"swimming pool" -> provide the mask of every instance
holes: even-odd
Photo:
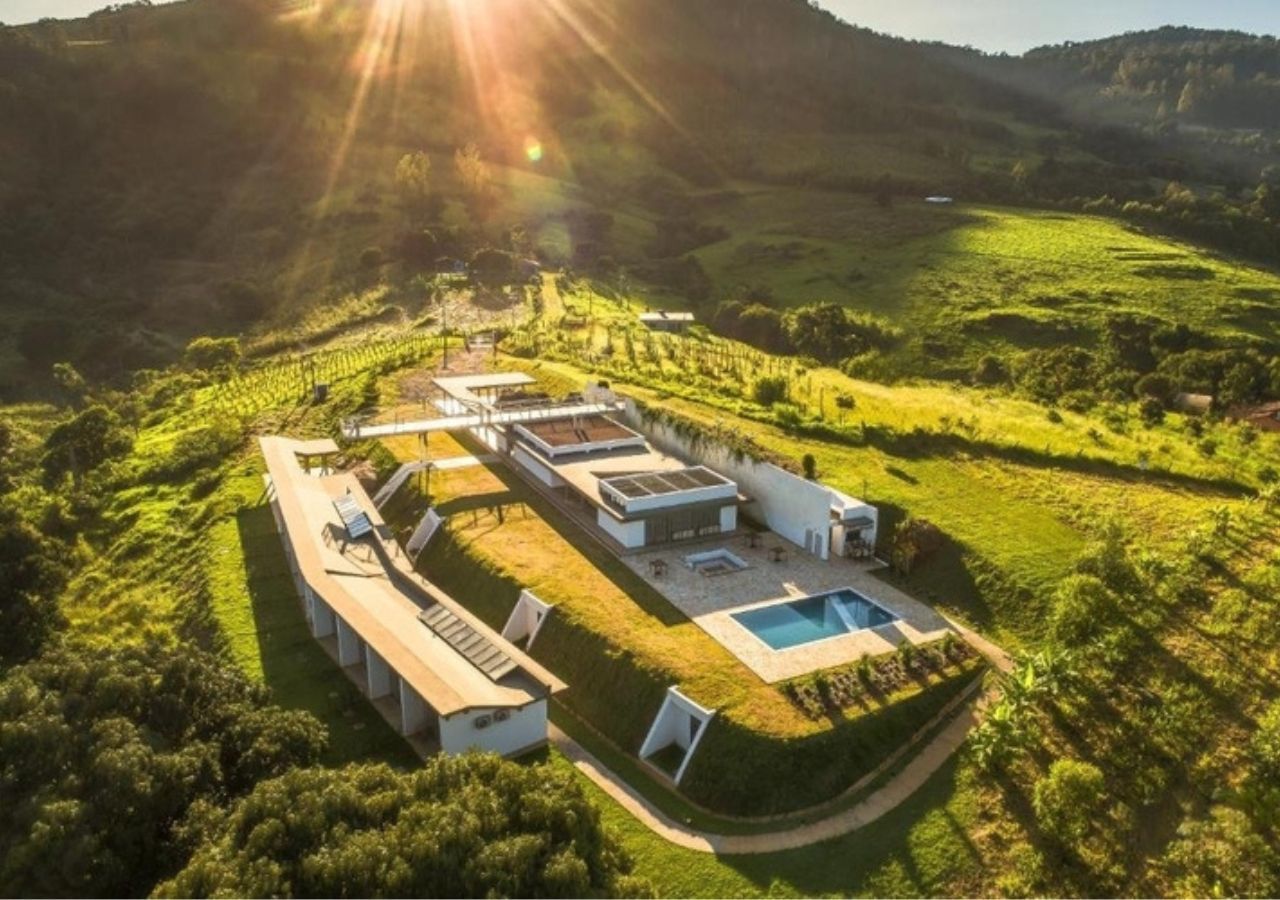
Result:
[[[732,614],[732,618],[774,650],[781,650],[865,629],[878,627],[895,621],[899,618],[857,592],[846,588]]]

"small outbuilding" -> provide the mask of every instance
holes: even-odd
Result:
[[[1186,414],[1197,415],[1207,414],[1212,408],[1214,399],[1212,395],[1181,392],[1175,395],[1173,404],[1175,409]]]
[[[642,324],[653,330],[676,333],[683,332],[696,322],[694,314],[689,312],[652,311],[639,314],[639,318]]]

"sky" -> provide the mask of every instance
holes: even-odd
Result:
[[[897,36],[972,46],[992,52],[1019,53],[1041,44],[1091,39],[1168,24],[1235,29],[1272,35],[1280,31],[1280,0],[819,0],[820,4],[847,21]],[[107,5],[107,0],[0,0],[0,22],[15,24],[45,17],[75,17]]]
[[[1045,44],[1087,40],[1171,24],[1275,34],[1280,30],[1280,0],[819,0],[820,4],[848,22],[903,37],[965,45],[992,52],[1018,53]]]

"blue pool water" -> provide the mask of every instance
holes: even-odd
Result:
[[[827,593],[779,603],[739,613],[732,614],[735,620],[774,650],[780,650],[868,628],[873,628],[896,621],[898,617],[885,610],[867,598],[850,589],[843,589]]]

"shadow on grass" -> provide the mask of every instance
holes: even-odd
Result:
[[[241,639],[256,641],[265,683],[270,689],[275,703],[310,712],[329,728],[329,744],[323,762],[334,765],[357,761],[383,761],[402,768],[417,766],[419,760],[399,734],[388,724],[311,635],[269,505],[243,509],[236,516],[240,547],[245,559],[248,597],[255,633]]]
[[[490,464],[486,466],[489,472],[507,488],[505,492],[464,499],[478,501],[456,507],[460,511],[488,510],[499,496],[506,500],[502,505],[509,513],[521,514],[520,506],[526,507],[545,523],[624,593],[634,601],[641,610],[667,627],[685,624],[691,621],[673,605],[612,553],[590,536],[581,525],[572,520],[552,503],[528,485],[507,466]],[[469,450],[480,450],[478,445],[471,446],[470,435],[458,439]]]
[[[719,859],[766,892],[775,881],[787,884],[804,896],[835,895],[925,896],[937,894],[960,876],[965,868],[983,866],[982,859],[964,833],[963,825],[950,814],[938,815],[957,792],[957,757],[950,759],[913,795],[875,822],[843,836],[784,853],[747,856],[723,856]]]
[[[924,560],[907,576],[900,576],[889,570],[874,569],[871,574],[931,605],[953,610],[979,630],[989,630],[995,623],[997,616],[985,597],[989,591],[980,585],[980,579],[990,583],[993,573],[975,571],[978,557],[963,544],[944,534],[943,544]],[[882,539],[878,552],[883,559],[889,556],[888,544],[897,525],[910,515],[905,508],[888,502],[878,502],[880,515],[878,532]],[[1007,594],[1014,605],[1024,609],[1033,600],[1027,592],[1012,584],[1001,585],[1001,594]],[[1009,624],[1011,609],[1003,609],[999,618]]]

